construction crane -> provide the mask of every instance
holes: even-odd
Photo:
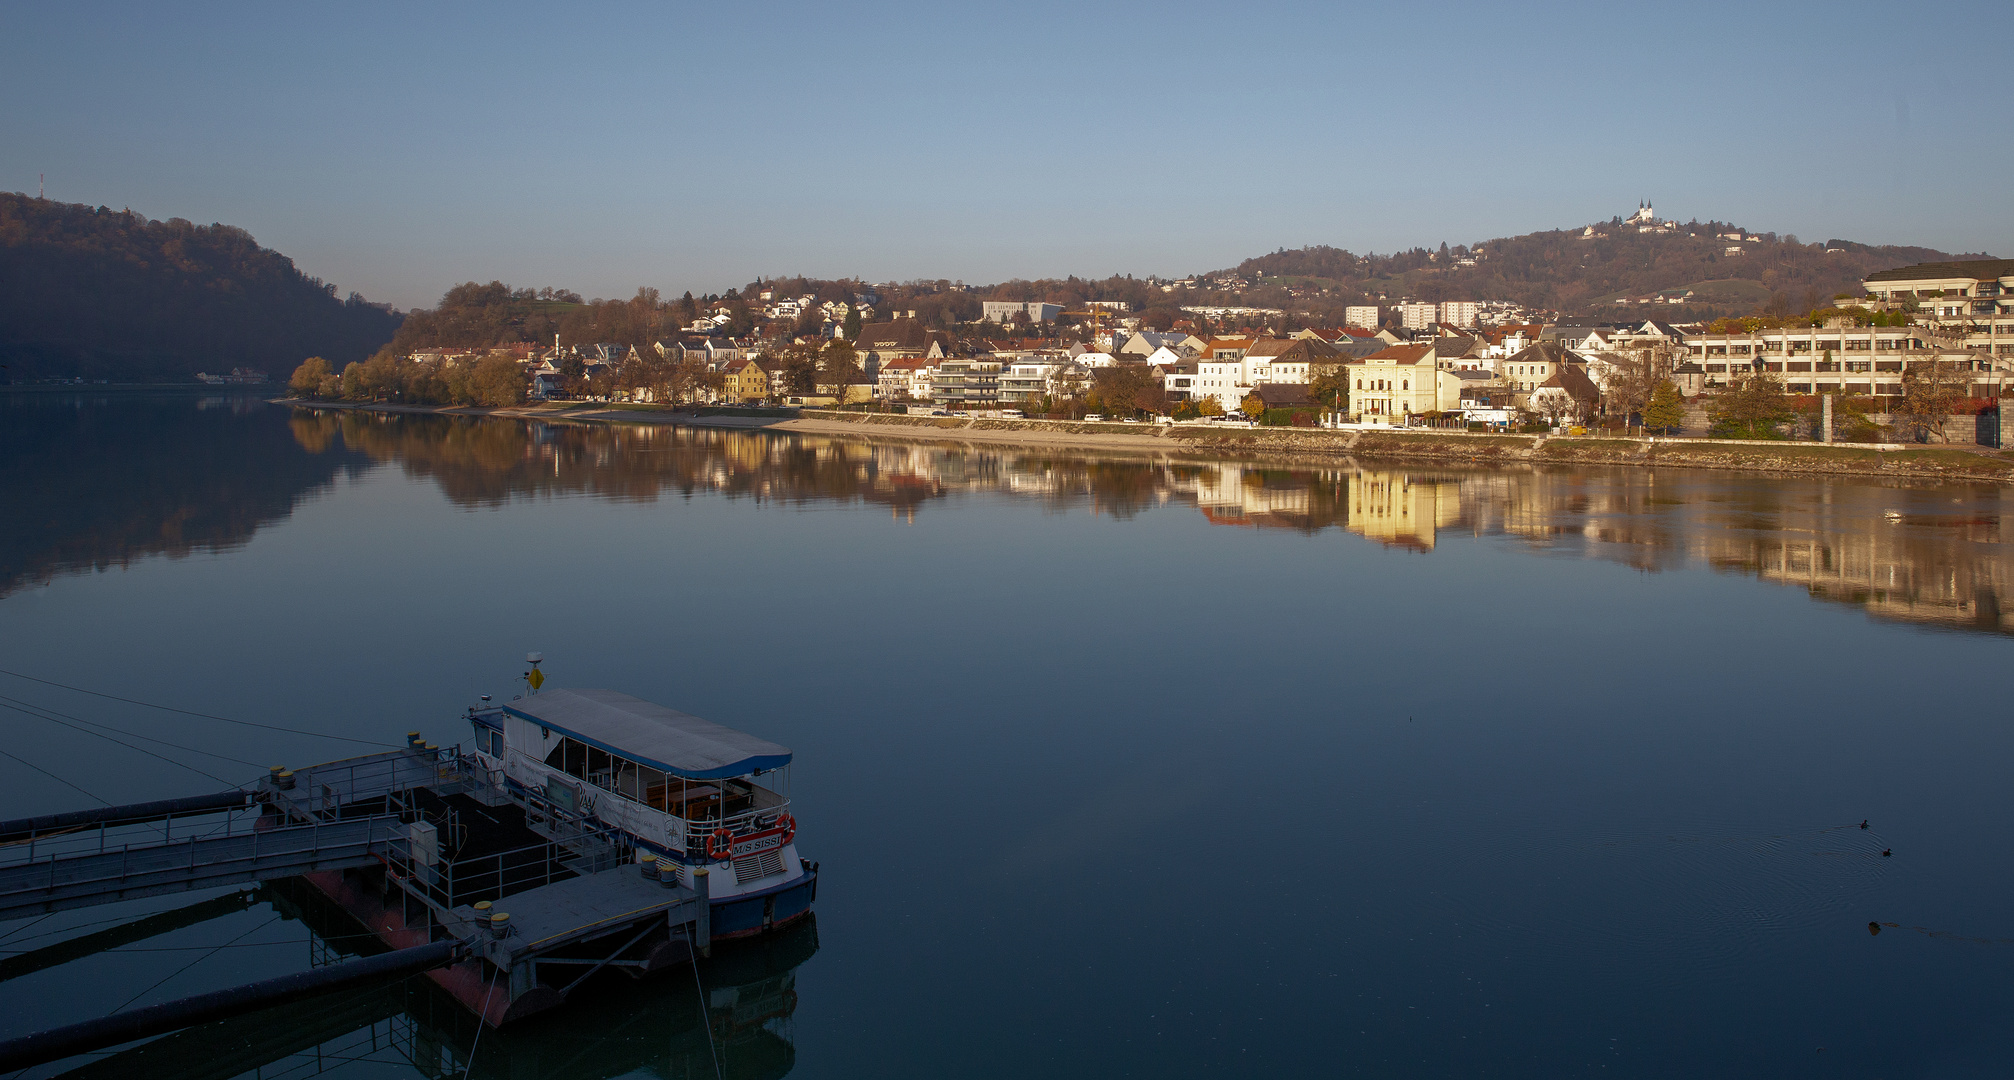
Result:
[[[1092,335],[1094,339],[1102,332],[1104,317],[1115,315],[1111,310],[1091,303],[1086,310],[1065,311],[1061,314],[1068,316],[1090,316],[1092,323]]]

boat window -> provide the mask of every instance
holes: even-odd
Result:
[[[585,744],[572,738],[563,736],[558,744],[546,758],[546,765],[578,778],[586,778],[589,764],[588,760],[590,748]],[[602,753],[604,759],[608,756]]]

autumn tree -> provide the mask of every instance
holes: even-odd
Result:
[[[781,383],[780,390],[785,393],[802,394],[816,394],[820,370],[818,348],[800,342],[781,347],[775,355],[776,366],[774,370]]]
[[[303,361],[294,371],[289,383],[290,392],[297,398],[313,398],[318,396],[324,382],[330,378],[331,374],[330,366],[327,360],[319,356],[312,356]]]
[[[1722,438],[1781,439],[1778,426],[1794,416],[1780,380],[1766,373],[1733,378],[1729,387],[1714,399],[1709,409],[1712,436]]]
[[[1661,343],[1634,348],[1621,355],[1605,388],[1609,405],[1626,419],[1631,415],[1643,411],[1662,387],[1668,384],[1677,362],[1677,351],[1672,345]],[[1645,426],[1654,426],[1646,417]]]
[[[1257,418],[1263,416],[1266,408],[1262,397],[1255,391],[1242,399],[1240,403],[1241,410],[1250,417]]]
[[[866,381],[866,377],[855,351],[846,340],[834,339],[817,352],[817,382],[822,392],[833,394],[843,405],[847,386]]]
[[[1347,365],[1340,363],[1319,363],[1310,365],[1310,379],[1307,392],[1310,400],[1334,410],[1344,412],[1348,411],[1350,385]]]
[[[1166,396],[1162,383],[1149,365],[1137,363],[1119,363],[1092,369],[1092,387],[1086,398],[1096,410],[1122,416],[1131,416],[1141,412],[1162,412],[1166,406]]]
[[[498,407],[522,404],[526,398],[527,380],[523,370],[513,357],[505,353],[493,353],[474,363],[467,384],[470,403],[483,406]]]
[[[1902,382],[1902,400],[1898,412],[1909,419],[1919,432],[1938,441],[1949,442],[1946,425],[1955,408],[1968,396],[1967,376],[1960,370],[1957,363],[1939,360],[1924,360],[1905,364]]]

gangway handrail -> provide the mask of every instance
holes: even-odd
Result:
[[[9,843],[56,831],[66,831],[93,825],[126,823],[176,816],[243,808],[250,803],[251,793],[241,788],[213,794],[112,806],[4,821],[0,821],[0,843]]]

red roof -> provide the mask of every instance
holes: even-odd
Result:
[[[1417,364],[1430,361],[1433,354],[1432,345],[1418,345],[1406,344],[1389,347],[1361,360],[1348,361],[1356,364],[1372,360],[1386,360],[1399,364]]]

